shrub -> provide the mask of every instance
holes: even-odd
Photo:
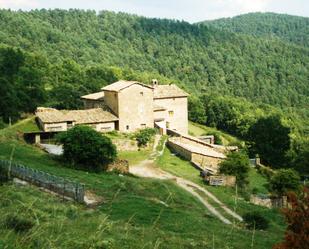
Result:
[[[117,155],[116,147],[112,143],[111,139],[101,134],[90,127],[84,126],[76,126],[66,132],[62,133],[57,136],[58,141],[63,144],[63,157],[68,161],[78,168],[95,171],[97,172],[106,168],[107,165],[115,160]]]
[[[268,220],[261,214],[257,212],[249,212],[251,213],[246,213],[243,217],[245,224],[246,222],[246,227],[249,229],[265,230],[268,228],[269,224]]]
[[[226,160],[223,160],[219,165],[219,170],[221,174],[232,175],[236,176],[236,181],[239,186],[242,187],[247,184],[247,179],[250,168],[250,165],[248,156],[243,152],[232,152],[227,155],[227,156]]]
[[[34,222],[26,218],[15,215],[11,215],[13,216],[8,216],[5,221],[5,226],[9,229],[13,229],[15,232],[20,233],[29,231],[34,225]]]
[[[144,129],[139,131],[136,135],[136,139],[138,143],[138,145],[139,147],[146,146],[150,140],[152,136],[156,133],[155,129],[151,128],[146,128]]]
[[[296,171],[292,169],[280,169],[271,177],[270,184],[272,191],[279,195],[283,195],[290,191],[298,191],[300,187],[300,177]]]

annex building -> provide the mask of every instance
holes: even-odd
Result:
[[[51,108],[37,108],[36,115],[39,123],[43,131],[50,132],[65,131],[75,125],[89,125],[100,132],[105,132],[114,130],[118,130],[122,132],[133,132],[139,129],[156,127],[160,129],[161,133],[166,133],[166,129],[173,130],[185,134],[188,132],[188,94],[184,91],[174,84],[164,85],[159,85],[157,80],[153,80],[151,86],[137,81],[129,81],[121,80],[104,87],[98,92],[82,96],[81,98],[84,104],[84,110],[59,110]]]

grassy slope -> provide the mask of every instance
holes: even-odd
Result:
[[[190,122],[189,123],[189,133],[193,136],[201,136],[201,135],[217,133],[221,138],[223,145],[227,145],[240,144],[242,141],[237,138],[226,133],[222,131],[220,131],[215,128],[204,126],[196,123]]]
[[[8,159],[13,146],[15,146],[14,160],[21,162],[28,166],[85,183],[87,188],[104,197],[105,203],[101,206],[92,210],[76,204],[62,202],[56,198],[38,191],[34,188],[19,188],[12,186],[0,186],[0,225],[4,222],[6,216],[14,212],[26,214],[32,219],[37,220],[37,225],[27,234],[17,234],[0,226],[0,246],[11,244],[11,248],[47,247],[66,248],[93,248],[100,245],[107,244],[106,248],[212,248],[212,240],[214,234],[216,248],[250,248],[252,232],[239,227],[235,228],[223,224],[211,216],[197,200],[189,194],[175,186],[173,182],[137,178],[132,176],[121,176],[111,173],[93,174],[74,170],[65,167],[37,148],[26,144],[18,139],[18,132],[29,126],[27,121],[7,129],[0,131],[0,159]],[[281,239],[283,224],[277,212],[259,208],[273,220],[269,231],[260,231],[256,233],[255,248],[270,248],[273,243]],[[170,155],[164,154],[169,163],[175,163],[180,175],[190,172],[192,180],[198,181],[197,172],[191,170],[186,163],[177,158]],[[217,188],[214,192],[225,201],[225,197],[228,205],[232,205],[233,199],[229,190]],[[140,153],[128,152],[120,156],[135,162],[147,157],[147,152]],[[258,207],[241,202],[238,210],[254,209]],[[166,202],[168,207],[161,203]]]

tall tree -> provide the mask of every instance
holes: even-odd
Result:
[[[290,138],[289,136],[290,132],[290,128],[283,125],[279,116],[261,117],[257,122],[250,127],[249,132],[249,138],[253,143],[251,150],[259,154],[263,162],[264,163],[271,166],[276,167],[286,166],[286,154],[290,147]]]

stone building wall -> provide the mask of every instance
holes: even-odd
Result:
[[[191,161],[196,164],[200,166],[200,167],[204,169],[213,170],[213,172],[217,172],[219,167],[218,164],[223,160],[219,158],[216,158],[199,154],[195,153],[192,153],[192,159]]]
[[[109,122],[105,123],[100,123],[96,124],[96,130],[99,132],[109,132],[115,130],[115,122]]]
[[[174,152],[178,154],[185,159],[189,161],[191,161],[192,156],[192,152],[172,142],[168,140],[167,142],[167,146]]]
[[[119,111],[118,117],[119,119],[119,130],[123,132],[133,132],[139,129],[147,128],[154,128],[153,99],[153,89],[137,84],[136,84],[122,90],[118,93]]]
[[[188,120],[187,97],[178,97],[174,98],[166,98],[154,99],[154,104],[160,106],[164,107],[167,109],[166,116],[166,120],[167,124],[166,127],[173,130],[177,130],[179,132],[186,134],[188,133]]]
[[[104,101],[106,104],[117,117],[119,114],[119,105],[118,94],[117,92],[109,91],[105,91],[104,94]]]
[[[67,124],[66,122],[60,123],[44,123],[44,124],[40,122],[42,127],[45,132],[56,131],[66,131],[67,129]]]
[[[84,109],[100,108],[103,108],[104,110],[105,105],[104,100],[97,100],[83,99]]]

